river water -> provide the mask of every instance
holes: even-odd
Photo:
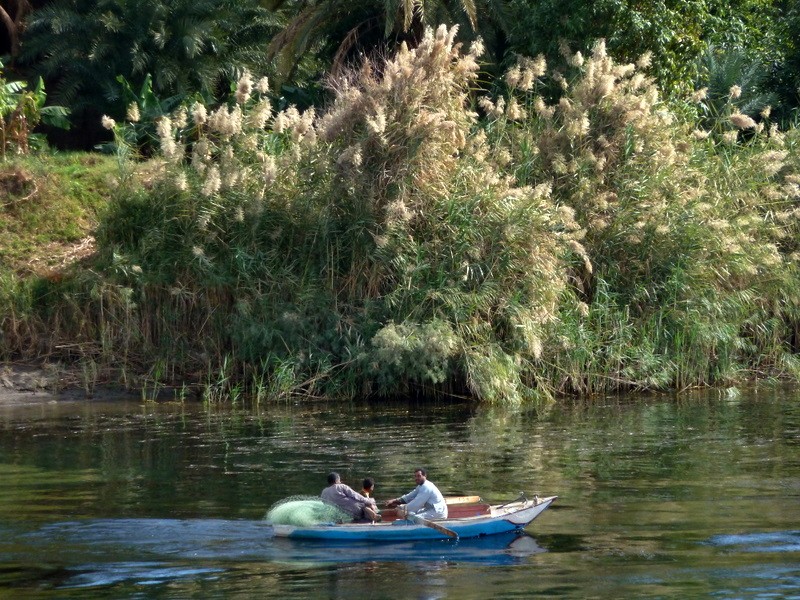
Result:
[[[199,404],[38,400],[0,408],[0,598],[530,598],[800,598],[800,389],[762,386],[745,390],[714,390],[676,396],[595,399],[590,403],[561,402],[545,410],[517,411],[449,403],[281,404],[256,409],[208,407]],[[379,501],[411,490],[415,465],[427,466],[430,477],[446,495],[477,494],[490,501],[505,502],[520,493],[560,496],[522,535],[492,536],[476,541],[333,545],[275,539],[263,518],[272,503],[292,495],[319,494],[328,471],[337,469],[354,488],[366,474],[375,476]]]

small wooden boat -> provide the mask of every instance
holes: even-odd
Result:
[[[412,516],[404,518],[393,509],[382,510],[382,521],[375,523],[327,523],[305,526],[273,524],[274,536],[281,537],[335,541],[367,540],[372,541],[405,541],[429,539],[470,538],[503,533],[523,529],[556,500],[557,496],[528,499],[523,495],[516,500],[500,505],[492,505],[482,502],[478,496],[448,498],[448,519],[427,520]]]

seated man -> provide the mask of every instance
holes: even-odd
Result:
[[[395,499],[389,500],[385,505],[390,508],[406,503],[405,512],[427,519],[445,519],[448,515],[448,510],[446,502],[442,494],[434,484],[427,480],[426,469],[418,468],[414,471],[415,480],[417,487],[407,494]]]
[[[327,480],[329,485],[321,492],[321,497],[324,502],[337,506],[352,517],[355,522],[366,522],[378,520],[377,506],[374,499],[363,496],[348,486],[341,483],[339,473],[331,472],[328,476]]]

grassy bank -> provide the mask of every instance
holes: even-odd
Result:
[[[108,206],[118,171],[116,161],[111,157],[87,153],[83,154],[48,154],[12,157],[0,163],[0,238],[0,269],[18,274],[42,274],[59,269],[84,249],[99,221],[99,215]]]
[[[70,281],[85,269],[90,269],[95,251],[94,233],[113,196],[119,170],[116,158],[92,153],[66,153],[62,154],[10,155],[0,163],[0,326],[0,353],[3,359],[27,359],[52,363],[47,381],[55,381],[68,370],[68,365],[77,369],[64,380],[75,384],[83,379],[78,375],[81,368],[69,353],[65,355],[59,348],[61,344],[72,345],[63,338],[51,338],[48,328],[54,325],[49,307],[68,300],[57,295],[60,285]]]
[[[381,65],[368,64],[335,84],[336,100],[322,113],[289,109],[273,115],[266,83],[243,78],[231,103],[218,107],[190,106],[157,124],[162,154],[145,182],[129,161],[97,231],[97,252],[90,262],[53,277],[20,279],[3,287],[2,336],[5,355],[49,355],[82,362],[88,379],[111,375],[150,394],[164,384],[197,384],[207,399],[278,398],[293,394],[333,397],[462,394],[484,401],[520,404],[558,396],[721,384],[756,377],[797,377],[800,282],[797,269],[798,136],[732,112],[720,115],[714,130],[698,129],[694,104],[666,106],[641,66],[614,64],[600,44],[591,57],[573,56],[574,72],[551,74],[542,61],[521,61],[495,95],[474,94],[481,48],[460,49],[452,31],[441,29]],[[129,152],[132,125],[110,123],[122,151]]]

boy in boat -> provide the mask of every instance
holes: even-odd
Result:
[[[406,504],[405,511],[425,519],[446,519],[448,515],[447,504],[442,494],[434,484],[427,480],[427,471],[421,467],[414,470],[415,481],[418,486],[409,493],[386,502],[387,508],[392,508],[402,504]]]
[[[362,487],[362,495],[368,498],[371,498],[374,491],[375,484],[374,479],[368,477],[363,480]]]
[[[377,504],[374,499],[363,496],[345,484],[341,483],[339,474],[335,472],[331,472],[327,477],[328,485],[321,493],[321,497],[324,502],[337,506],[352,517],[355,522],[366,522],[370,521],[374,522],[378,520]]]

